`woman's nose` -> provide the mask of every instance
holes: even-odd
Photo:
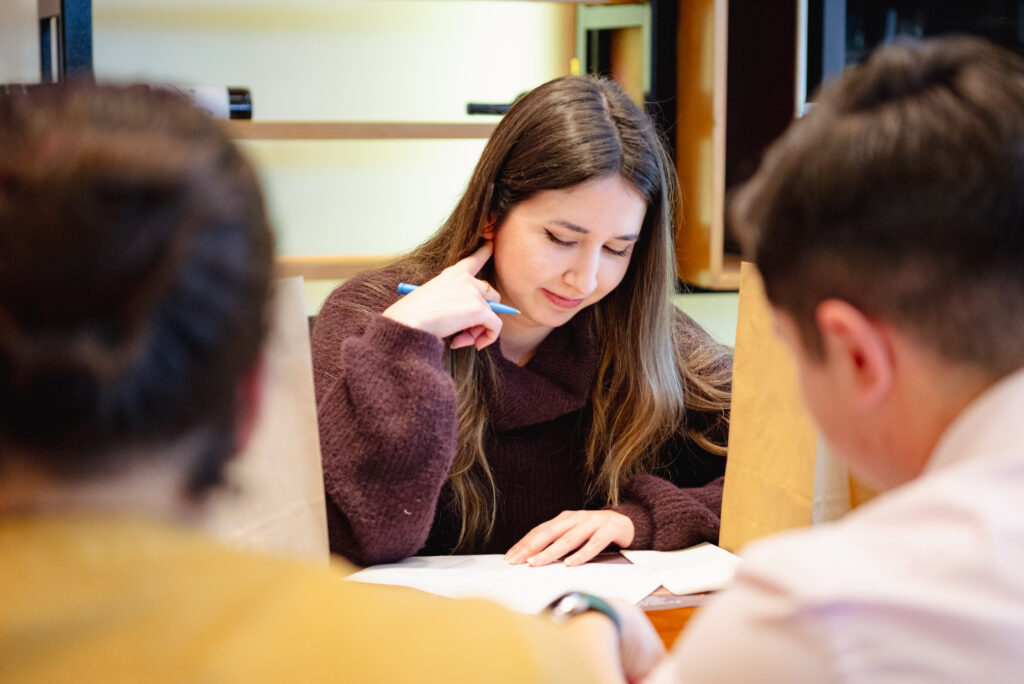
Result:
[[[597,288],[597,276],[600,254],[595,250],[581,250],[566,272],[564,278],[566,283],[575,289],[577,294],[584,296],[591,294]]]

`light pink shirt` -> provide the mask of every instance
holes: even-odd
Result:
[[[836,523],[790,532],[754,543],[743,552],[744,561],[733,586],[700,611],[661,667],[648,682],[802,683],[843,682],[900,683],[923,682],[1024,682],[1024,370],[1020,370],[988,390],[965,410],[943,434],[921,477],[860,507]]]

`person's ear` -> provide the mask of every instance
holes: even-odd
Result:
[[[262,355],[257,363],[239,379],[236,388],[235,454],[241,453],[248,445],[257,427],[266,391],[267,372],[266,367],[266,361]]]
[[[492,210],[487,217],[485,226],[482,232],[482,237],[487,240],[493,240],[496,232],[497,225],[497,216]]]
[[[837,299],[830,299],[822,302],[816,308],[816,322],[823,341],[826,360],[836,372],[834,379],[843,383],[855,402],[862,408],[875,407],[886,397],[893,385],[894,357],[883,326],[846,301]]]

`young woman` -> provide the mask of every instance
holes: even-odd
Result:
[[[673,172],[652,122],[612,81],[570,76],[545,83],[516,102],[489,140],[462,199],[436,236],[391,266],[347,281],[327,299],[313,329],[313,352],[332,549],[363,565],[416,555],[461,552],[506,553],[510,561],[542,565],[567,555],[567,564],[586,562],[607,546],[671,549],[717,540],[731,377],[730,353],[669,302],[675,283],[672,215],[678,192]],[[488,305],[499,300],[520,313],[496,314]],[[395,292],[400,281],[422,286],[404,297]]]

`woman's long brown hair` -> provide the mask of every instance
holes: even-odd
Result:
[[[436,234],[396,264],[411,282],[424,282],[479,248],[486,223],[499,226],[514,206],[540,191],[565,188],[616,173],[636,187],[647,200],[647,213],[626,275],[618,287],[594,306],[595,334],[603,349],[591,395],[593,416],[585,450],[592,477],[589,494],[611,504],[618,503],[622,489],[635,475],[655,469],[659,448],[675,435],[682,435],[707,452],[724,455],[729,403],[729,366],[721,364],[722,349],[675,339],[671,295],[677,282],[672,236],[674,210],[679,198],[676,178],[661,140],[648,116],[611,80],[572,76],[555,79],[529,92],[514,104],[490,138],[458,205]],[[445,350],[444,365],[455,381],[457,392],[458,448],[448,479],[462,518],[458,549],[475,549],[493,530],[498,495],[484,448],[488,425],[484,382],[493,371],[487,357],[470,348]],[[480,277],[491,279],[490,263]]]

